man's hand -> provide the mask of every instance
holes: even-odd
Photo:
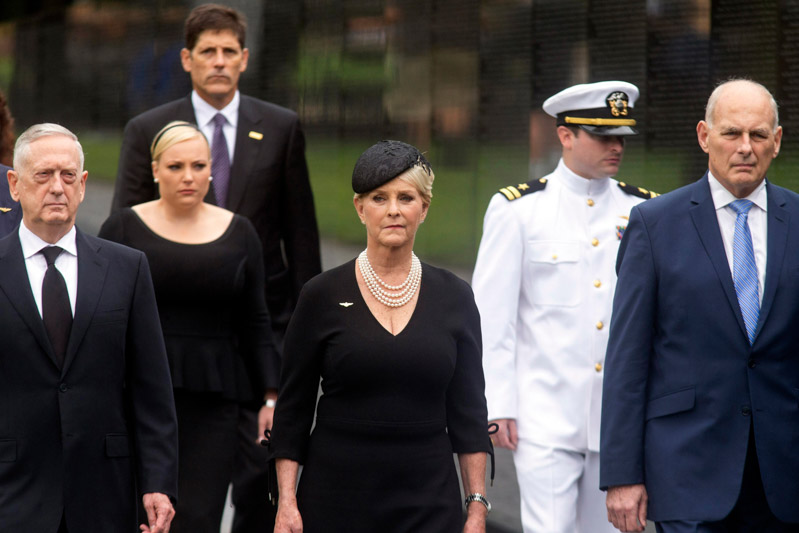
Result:
[[[645,530],[648,498],[644,484],[612,486],[607,490],[606,503],[609,521],[622,532],[641,532]]]
[[[516,450],[518,439],[516,419],[496,419],[496,420],[489,421],[498,424],[498,431],[491,437],[495,447],[505,448],[512,450]]]
[[[149,524],[140,524],[140,530],[144,533],[169,533],[171,522],[175,515],[175,511],[168,496],[161,493],[147,493],[143,495],[143,504],[146,511]]]

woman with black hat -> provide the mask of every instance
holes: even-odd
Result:
[[[276,458],[280,496],[275,532],[434,532],[483,531],[490,505],[484,495],[486,455],[490,448],[482,368],[479,318],[470,287],[451,273],[420,262],[413,252],[414,234],[427,215],[434,176],[429,163],[417,149],[399,141],[382,141],[364,151],[353,170],[354,207],[367,232],[367,246],[358,258],[313,278],[304,288],[286,334],[280,392],[272,435],[272,451]],[[465,526],[453,454],[458,453],[466,499],[467,518]],[[296,497],[294,491],[300,463],[304,466]],[[310,435],[315,407],[317,411],[316,426]],[[323,394],[316,404],[320,376]]]

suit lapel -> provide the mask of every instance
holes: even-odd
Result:
[[[694,190],[691,200],[692,206],[689,211],[696,229],[718,277],[729,304],[732,308],[742,332],[746,336],[746,329],[740,309],[732,278],[730,266],[725,251],[714,204],[710,191],[707,174],[703,178],[694,184]]]
[[[78,287],[74,320],[64,361],[63,374],[67,371],[74,358],[94,315],[103,287],[107,271],[107,261],[98,254],[101,245],[97,242],[90,242],[79,229],[76,235],[76,243],[78,254]]]
[[[0,288],[6,295],[11,304],[32,332],[36,340],[55,366],[58,366],[57,360],[52,348],[34,298],[27,272],[18,233],[14,232],[0,242]]]
[[[178,101],[177,100],[177,105],[174,109],[174,118],[170,120],[182,120],[197,125],[198,123],[191,99],[191,93],[186,97]],[[166,123],[162,124],[156,126],[155,133],[165,126],[166,126]]]
[[[262,133],[261,123],[262,119],[260,115],[256,113],[248,98],[242,95],[239,107],[239,111],[234,158],[231,170],[227,209],[236,212],[245,195],[249,173],[255,161],[260,143],[264,141],[250,136],[250,132]]]
[[[767,181],[767,200],[768,204],[767,221],[767,259],[765,283],[763,297],[756,335],[760,332],[771,309],[780,277],[785,253],[790,216],[789,212],[784,208],[785,198],[780,190],[772,186]]]

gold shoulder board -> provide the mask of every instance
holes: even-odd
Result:
[[[619,182],[618,186],[626,193],[634,196],[646,199],[650,199],[656,197],[661,195],[653,191],[650,191],[644,188],[631,185],[627,184],[624,182]]]
[[[525,195],[543,190],[546,186],[547,182],[546,178],[542,178],[537,180],[533,180],[513,186],[507,186],[498,190],[507,200],[511,201],[520,198]]]

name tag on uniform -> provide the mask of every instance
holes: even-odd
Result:
[[[263,134],[259,132],[254,131],[250,131],[248,135],[251,138],[259,141],[263,139]]]

